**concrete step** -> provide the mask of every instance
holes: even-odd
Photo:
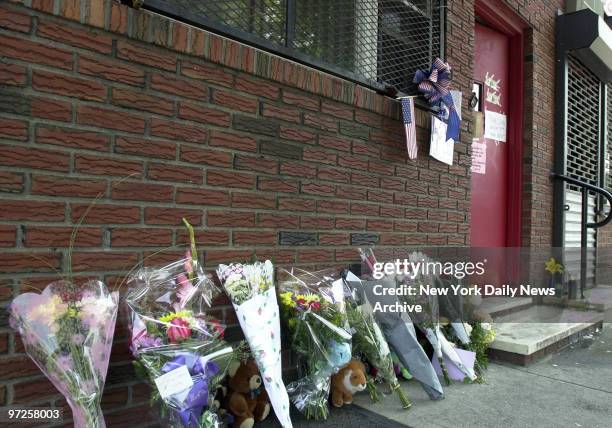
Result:
[[[479,307],[479,309],[490,314],[494,318],[509,314],[518,311],[525,309],[533,305],[533,300],[529,297],[514,298],[506,297],[488,297],[483,299]]]
[[[605,312],[612,309],[612,286],[608,285],[599,285],[596,287],[591,289],[585,290],[585,299],[591,307],[600,312]]]
[[[570,308],[563,308],[551,306],[532,306],[526,309],[494,318],[494,325],[496,332],[496,338],[489,350],[490,358],[522,365],[528,365],[566,346],[584,335],[589,334],[602,327],[604,317],[603,313],[594,311],[583,311]]]

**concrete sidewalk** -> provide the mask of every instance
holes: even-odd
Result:
[[[587,338],[529,367],[521,367],[492,363],[486,371],[486,384],[455,384],[445,388],[446,399],[436,402],[429,401],[419,385],[413,381],[403,384],[413,403],[413,407],[408,411],[403,411],[394,397],[388,397],[380,403],[372,404],[366,393],[356,397],[355,403],[369,410],[410,427],[539,427],[612,427],[612,324],[605,324],[602,333]]]

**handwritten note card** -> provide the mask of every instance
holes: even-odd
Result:
[[[155,383],[162,399],[182,392],[193,386],[193,381],[189,372],[187,366],[182,366],[154,379]]]
[[[472,173],[481,174],[486,174],[486,143],[480,143],[476,138],[472,144],[472,162],[471,169]]]
[[[507,116],[503,114],[487,110],[485,112],[485,138],[493,140],[500,142],[507,142]]]

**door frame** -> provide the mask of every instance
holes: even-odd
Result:
[[[509,85],[513,88],[521,89],[509,91],[508,150],[508,218],[506,234],[507,247],[521,247],[523,233],[522,215],[523,183],[523,123],[524,101],[524,30],[529,26],[519,15],[501,0],[477,0],[474,9],[476,21],[477,20],[509,37],[509,54],[510,58]],[[513,57],[520,59],[512,61]]]

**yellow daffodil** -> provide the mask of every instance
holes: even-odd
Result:
[[[564,269],[563,265],[555,260],[556,259],[552,257],[546,262],[545,266],[545,270],[552,274],[559,273],[563,273]]]

